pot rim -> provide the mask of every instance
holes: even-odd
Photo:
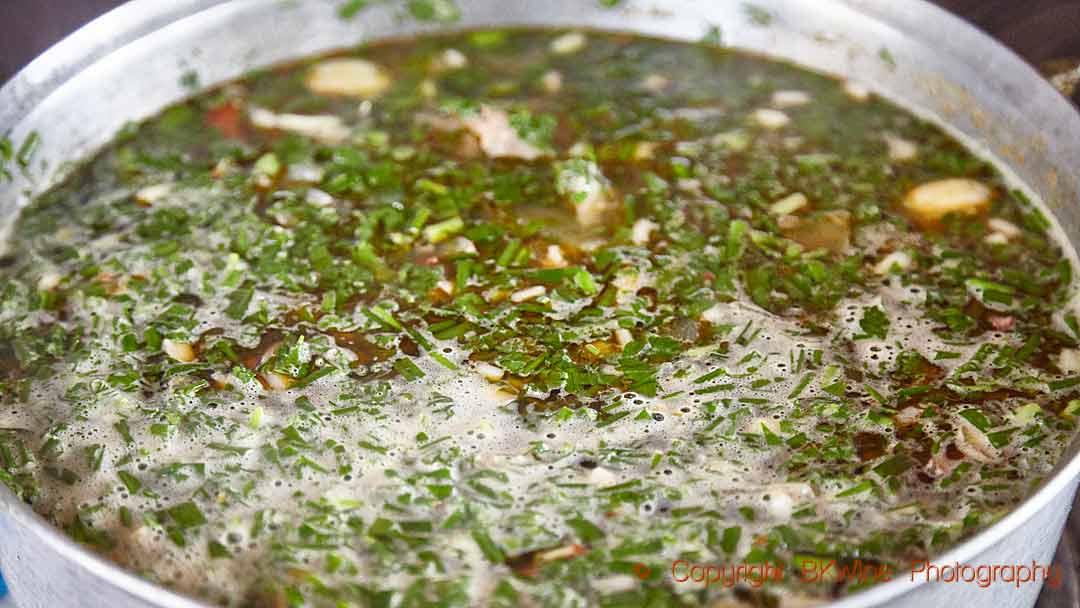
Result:
[[[89,67],[113,53],[176,22],[233,0],[131,0],[91,21],[42,53],[0,87],[0,101],[14,101],[0,106],[0,125],[14,126],[29,111]],[[996,40],[965,21],[926,0],[906,0],[904,9],[886,0],[828,0],[841,7],[869,17],[903,37],[926,44],[944,46],[944,52],[961,52],[970,65],[978,65],[980,54],[991,48],[996,69],[1008,72],[1016,83],[1041,87],[1039,102],[1047,102],[1045,91],[1051,91],[1062,108],[1050,108],[1060,115],[1064,107],[1073,114],[1059,136],[1080,132],[1080,115],[1030,65]],[[10,515],[12,522],[26,526],[39,540],[87,572],[121,588],[137,598],[168,608],[211,608],[207,604],[142,578],[76,542],[16,497],[7,487],[0,484],[0,514]],[[1080,437],[1076,437],[1047,480],[1008,513],[967,540],[932,558],[933,563],[969,562],[1009,536],[1067,490],[1080,473]],[[830,603],[833,608],[859,608],[881,604],[932,583],[907,581],[901,576]],[[945,24],[944,29],[961,37],[943,45],[931,35],[931,28],[919,28],[920,19],[933,19]]]

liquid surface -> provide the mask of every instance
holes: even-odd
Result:
[[[983,161],[934,127],[848,83],[710,46],[583,32],[486,31],[381,44],[262,73],[199,96],[125,132],[76,176],[25,211],[2,269],[0,309],[0,480],[77,540],[152,580],[208,601],[234,606],[704,606],[723,601],[795,605],[853,592],[873,581],[799,580],[805,563],[862,563],[899,568],[941,552],[1008,513],[1049,472],[1074,434],[1080,367],[1070,253],[1052,236],[1050,219]],[[671,567],[683,564],[771,564],[784,580],[699,585]]]

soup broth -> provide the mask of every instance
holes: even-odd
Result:
[[[1053,467],[1075,434],[1080,373],[1071,253],[1047,215],[994,167],[935,126],[869,93],[865,87],[722,48],[595,31],[490,30],[388,41],[261,72],[196,96],[120,133],[113,144],[23,212],[0,276],[0,480],[70,536],[143,576],[190,595],[227,606],[634,606],[801,605],[853,592],[875,581],[798,576],[807,564],[863,564],[900,570],[941,552],[1008,513]],[[771,566],[780,576],[704,582],[689,579],[692,564]]]

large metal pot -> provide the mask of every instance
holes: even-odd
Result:
[[[767,24],[740,0],[627,0],[611,8],[595,0],[460,0],[461,19],[449,26],[403,19],[399,2],[377,3],[351,21],[337,15],[341,0],[136,0],[95,21],[44,54],[0,90],[0,129],[18,143],[37,131],[41,146],[31,166],[0,187],[0,225],[7,228],[21,206],[60,177],[66,165],[100,148],[125,122],[145,118],[189,93],[180,76],[193,69],[206,86],[236,77],[249,69],[384,36],[402,35],[439,27],[469,27],[508,24],[587,27],[640,32],[678,39],[697,40],[713,26],[721,28],[725,45],[761,52],[869,84],[874,90],[947,125],[956,134],[997,157],[1046,201],[1073,244],[1080,245],[1080,207],[1077,194],[1080,162],[1080,115],[1032,69],[989,37],[923,0],[756,0],[754,5],[775,15]],[[197,607],[202,605],[145,581],[80,548],[0,486],[0,564],[19,605],[26,608],[65,606]],[[935,560],[938,564],[1049,564],[1075,493],[1080,464],[1075,444],[1052,476],[1028,500],[996,524]],[[984,589],[972,584],[922,583],[905,575],[838,602],[835,606],[1031,606],[1040,585],[999,583]]]

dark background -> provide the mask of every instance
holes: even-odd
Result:
[[[1054,59],[1080,56],[1080,0],[934,0],[940,5],[966,18],[1003,41],[1035,65]],[[0,0],[0,82],[4,82],[31,59],[86,21],[121,3],[121,0]]]

